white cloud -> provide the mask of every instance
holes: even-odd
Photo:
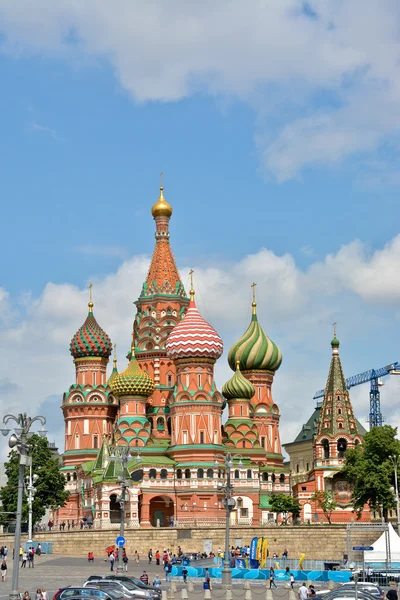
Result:
[[[217,363],[216,376],[219,388],[232,375],[226,363],[226,354],[230,346],[245,331],[250,319],[251,283],[256,280],[259,319],[265,330],[282,349],[284,362],[275,379],[274,397],[282,412],[281,426],[282,440],[289,441],[303,422],[307,420],[314,407],[313,396],[315,390],[324,386],[330,358],[331,323],[339,318],[342,357],[346,376],[369,368],[381,366],[397,359],[397,334],[392,322],[397,318],[387,308],[388,297],[393,305],[400,302],[400,289],[392,279],[398,262],[400,236],[372,255],[359,241],[344,246],[335,254],[305,270],[301,270],[290,255],[278,256],[265,248],[228,266],[216,264],[211,268],[195,265],[196,297],[200,311],[216,328],[225,340],[225,356]],[[2,412],[26,410],[28,400],[30,413],[44,409],[50,417],[58,436],[62,435],[62,415],[59,407],[63,393],[74,380],[74,368],[68,349],[70,339],[85,319],[88,299],[88,289],[80,289],[73,285],[48,283],[38,298],[26,294],[20,299],[10,299],[4,289],[0,295],[0,308],[5,301],[7,313],[13,313],[13,319],[6,319],[0,329],[0,353],[7,359],[0,362],[0,383],[3,387]],[[135,256],[122,263],[116,272],[94,281],[95,316],[117,345],[120,370],[125,365],[135,311],[133,302],[138,296],[147,273],[149,257]],[[392,382],[383,389],[384,413],[397,424],[400,420],[396,407],[400,382],[398,377],[398,383]],[[352,389],[359,419],[368,415],[368,388]],[[188,268],[181,268],[183,282],[188,280]]]
[[[352,155],[371,155],[384,143],[399,137],[398,118],[400,96],[399,57],[399,6],[395,0],[369,0],[367,9],[364,0],[320,2],[310,2],[311,11],[304,10],[301,0],[290,0],[244,3],[240,0],[190,2],[178,0],[172,3],[123,0],[111,3],[106,0],[60,0],[56,3],[48,0],[5,2],[0,7],[0,31],[5,35],[1,49],[15,57],[31,53],[66,59],[80,68],[101,64],[105,59],[112,65],[117,79],[136,101],[174,101],[199,92],[228,97],[236,97],[250,103],[266,120],[267,125],[257,133],[265,167],[280,180],[296,176],[302,168],[316,164],[337,164]]]

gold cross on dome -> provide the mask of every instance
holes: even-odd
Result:
[[[92,302],[92,289],[93,285],[91,281],[89,284],[89,285],[90,302]]]
[[[190,280],[191,289],[193,290],[193,277],[194,271],[192,268],[189,272]]]
[[[163,172],[160,172],[160,188],[164,187],[163,186]]]
[[[336,320],[333,324],[333,330],[334,336],[336,339],[336,329],[337,323]]]
[[[252,290],[253,300],[254,303],[256,300],[256,289],[257,283],[253,282],[251,286]]]

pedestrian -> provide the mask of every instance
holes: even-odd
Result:
[[[19,559],[21,562],[23,555],[23,550],[22,545],[19,550]],[[13,554],[13,559],[14,557],[14,552]]]
[[[0,559],[2,560],[4,557],[4,546],[1,546],[0,549]]]
[[[160,553],[158,549],[155,554],[156,564],[157,565],[159,566],[160,564]]]
[[[124,569],[127,573],[128,569],[128,559],[125,548],[123,548],[123,552],[122,559],[124,567]]]
[[[303,582],[298,591],[298,596],[299,600],[307,600],[308,598],[308,590],[305,582]]]
[[[71,525],[69,518],[67,521],[67,528],[69,532]]]
[[[161,587],[161,580],[159,576],[157,574],[153,580],[152,585],[157,588]]]
[[[292,573],[290,573],[290,585],[291,589],[294,589],[294,585],[295,581],[294,574]]]
[[[31,597],[28,591],[25,591],[23,596],[23,600],[31,600]]]
[[[140,558],[138,553],[135,549],[134,554],[134,559],[137,567],[139,564],[139,562]]]
[[[146,571],[143,571],[142,575],[140,577],[140,581],[145,584],[148,585],[149,579]]]
[[[3,558],[3,560],[0,567],[1,573],[1,578],[2,582],[4,582],[6,581],[7,569],[7,564],[5,560]]]
[[[310,598],[316,595],[316,591],[313,584],[310,584],[309,586],[308,597]]]
[[[271,589],[273,585],[276,589],[277,587],[277,585],[276,585],[274,580],[275,578],[274,568],[272,566],[270,569],[269,584],[270,582],[269,589]]]
[[[35,600],[41,600],[42,598],[42,592],[41,588],[38,588],[36,591],[36,596]]]
[[[207,567],[205,570],[205,576],[204,589],[212,590],[211,589],[211,581],[209,571]]]
[[[187,581],[187,579],[188,571],[186,567],[185,566],[182,570],[183,582],[186,583]]]
[[[148,563],[151,564],[153,556],[152,549],[150,549],[148,553]]]
[[[41,592],[41,596],[42,600],[48,600],[48,596],[47,592],[45,588],[42,588]]]
[[[110,571],[113,572],[114,570],[115,556],[113,552],[112,552],[109,557],[110,565]]]
[[[385,597],[389,600],[398,600],[398,594],[396,588],[390,588],[387,593]]]
[[[21,568],[26,568],[27,557],[27,553],[25,552],[24,551],[22,557]]]
[[[167,582],[171,580],[172,565],[169,561],[165,562],[164,568],[166,575],[166,580]]]
[[[5,544],[3,551],[3,555],[5,560],[7,560],[8,553],[8,549],[6,545]]]
[[[41,545],[39,542],[36,549],[36,554],[37,556],[41,556],[42,551],[41,546]]]
[[[35,555],[33,547],[30,547],[28,553],[28,564],[29,568],[34,568],[34,555]]]

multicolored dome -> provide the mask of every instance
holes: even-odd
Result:
[[[108,359],[112,351],[112,344],[110,339],[106,332],[99,326],[93,314],[93,303],[91,300],[88,304],[89,308],[89,313],[84,323],[76,333],[72,339],[70,345],[70,350],[71,354],[75,359],[82,358],[99,357]]]
[[[161,216],[171,217],[172,213],[172,208],[170,204],[165,200],[163,193],[163,188],[161,185],[160,190],[160,195],[157,201],[153,206],[151,211],[154,218]]]
[[[169,336],[166,343],[167,355],[173,359],[186,358],[208,358],[217,359],[222,355],[223,349],[223,343],[220,337],[214,329],[203,318],[197,309],[194,299],[194,292],[192,288],[190,292],[190,303],[184,319],[174,327]]]
[[[251,400],[255,393],[255,389],[252,383],[243,376],[240,370],[240,361],[237,361],[236,366],[236,370],[234,374],[229,381],[225,383],[222,389],[222,393],[224,397],[228,400],[238,399],[242,399]]]
[[[117,376],[109,383],[115,395],[119,397],[133,395],[148,397],[153,393],[155,385],[153,379],[145,372],[141,369],[136,359],[134,352],[134,346],[131,347],[131,358],[128,366],[126,370]]]
[[[269,339],[261,327],[258,321],[256,311],[256,303],[252,302],[253,311],[251,323],[245,333],[239,341],[230,348],[228,355],[228,362],[232,370],[235,370],[237,361],[239,361],[240,371],[251,370],[255,370],[276,371],[280,367],[282,360],[281,352],[277,345]]]

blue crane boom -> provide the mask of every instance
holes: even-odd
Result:
[[[380,402],[379,379],[388,375],[393,371],[400,371],[400,362],[395,362],[384,367],[369,370],[350,377],[346,379],[346,385],[348,389],[355,386],[371,381],[370,396],[370,404],[369,423],[371,429],[374,426],[382,426],[382,416],[380,408]],[[314,399],[324,397],[325,389],[315,392]]]

